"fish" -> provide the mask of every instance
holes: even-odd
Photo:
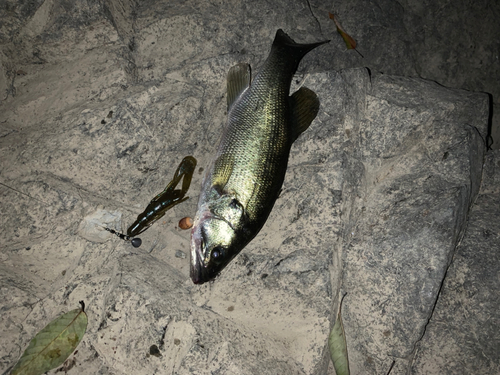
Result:
[[[302,87],[290,96],[290,85],[301,59],[313,49],[330,41],[327,40],[310,44],[298,44],[280,28],[276,33],[269,56],[252,82],[250,64],[240,63],[230,69],[227,76],[227,120],[223,129],[219,146],[203,179],[190,241],[190,277],[195,284],[202,284],[215,278],[230,262],[259,232],[265,223],[280,193],[285,176],[291,146],[300,134],[307,129],[319,111],[319,99],[312,90]]]

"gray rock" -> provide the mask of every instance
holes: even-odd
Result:
[[[454,255],[453,262],[449,268],[433,313],[422,339],[418,344],[417,351],[412,368],[412,374],[496,374],[500,372],[498,357],[500,350],[500,335],[497,328],[500,324],[500,301],[497,296],[500,285],[499,271],[500,257],[499,245],[500,221],[499,213],[500,201],[500,166],[498,162],[500,154],[496,151],[488,153],[486,158],[483,185],[469,215],[469,221],[465,235]]]
[[[366,374],[407,373],[415,355],[416,344],[420,341],[434,308],[435,302],[456,246],[463,234],[469,206],[478,192],[481,175],[487,120],[488,97],[445,89],[433,83],[398,77],[375,75],[369,84],[368,76],[351,85],[356,88],[362,83],[366,95],[357,96],[357,118],[344,129],[348,132],[345,143],[346,171],[344,175],[344,212],[343,279],[342,287],[347,293],[344,302],[344,321],[352,372]]]
[[[119,232],[123,230],[117,226],[121,221],[121,212],[117,211],[110,212],[102,209],[99,209],[84,218],[80,224],[78,230],[78,235],[87,240],[87,241],[103,243],[112,238],[113,234],[106,230],[105,227]]]
[[[0,322],[0,371],[8,372],[35,333],[61,312],[77,308],[79,299],[86,301],[89,327],[76,355],[76,374],[218,373],[242,374],[331,374],[326,344],[342,291],[348,292],[342,305],[352,373],[381,374],[423,371],[432,360],[427,353],[435,346],[425,335],[454,335],[453,331],[433,331],[432,314],[448,266],[465,229],[468,210],[479,188],[489,107],[486,95],[447,89],[432,82],[372,73],[362,68],[337,71],[341,62],[352,67],[358,55],[343,53],[343,41],[335,40],[308,55],[301,65],[293,89],[303,83],[317,93],[322,104],[316,121],[293,145],[284,188],[264,229],[215,282],[195,287],[189,279],[188,259],[178,254],[189,251],[189,232],[177,228],[178,219],[194,214],[203,172],[209,162],[225,119],[225,74],[234,63],[249,62],[255,72],[267,55],[275,30],[281,27],[297,41],[308,42],[334,37],[333,24],[326,17],[330,4],[320,2],[207,3],[192,0],[180,4],[120,2],[44,2],[14,5],[2,16],[0,89],[4,92],[0,117],[1,210],[0,257],[2,300]],[[182,157],[195,155],[200,169],[195,173],[187,202],[175,207],[143,234],[140,250],[97,227],[111,222],[113,229],[126,228],[156,194],[165,188]],[[392,73],[412,74],[415,70],[400,61],[388,69],[379,68],[391,64],[391,55],[373,45],[370,65]],[[408,38],[392,43],[404,25],[385,21],[394,28],[383,42],[410,60]],[[389,21],[405,13],[386,5]],[[99,209],[114,213],[113,217],[92,216]],[[493,368],[498,361],[483,362]]]

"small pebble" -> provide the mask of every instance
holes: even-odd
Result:
[[[175,257],[179,258],[184,259],[186,258],[186,254],[182,251],[181,250],[177,250],[175,254]]]
[[[184,229],[182,230],[190,229],[193,225],[193,220],[189,217],[183,217],[179,222],[179,228]]]

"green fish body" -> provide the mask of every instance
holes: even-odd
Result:
[[[191,278],[195,284],[201,284],[214,278],[257,234],[264,225],[281,190],[285,175],[291,146],[297,137],[311,124],[319,109],[319,101],[315,93],[303,87],[289,97],[291,81],[303,56],[316,47],[328,41],[311,44],[297,44],[282,31],[278,30],[269,55],[261,70],[251,83],[250,65],[238,64],[230,69],[227,80],[228,119],[216,154],[203,182],[191,236]]]

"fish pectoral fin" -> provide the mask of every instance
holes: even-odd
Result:
[[[295,141],[300,134],[308,128],[318,113],[320,104],[317,95],[311,90],[305,87],[302,87],[290,97],[291,103],[293,123],[293,141]]]
[[[221,154],[215,161],[212,176],[211,186],[216,186],[219,190],[222,195],[225,190],[225,188],[232,174],[234,165],[234,157],[230,155],[226,154]]]
[[[236,100],[241,94],[244,91],[250,86],[251,78],[251,69],[249,64],[243,63],[239,63],[231,68],[228,73],[227,78],[227,101],[228,111]]]

